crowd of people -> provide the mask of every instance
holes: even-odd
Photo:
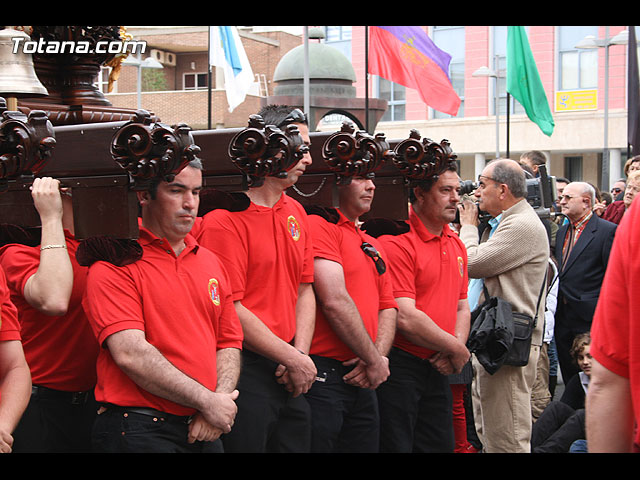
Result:
[[[606,438],[617,435],[621,449],[633,449],[635,395],[635,357],[627,352],[637,302],[624,289],[634,284],[626,260],[635,244],[632,201],[640,186],[640,156],[629,159],[625,179],[615,183],[609,201],[591,184],[558,178],[557,211],[543,219],[527,200],[527,177],[535,177],[545,156],[533,150],[518,160],[497,159],[486,165],[470,198],[460,197],[460,178],[454,161],[442,174],[412,184],[407,221],[363,222],[375,195],[375,176],[356,176],[335,186],[337,207],[303,206],[285,193],[313,161],[308,153],[283,177],[268,177],[245,191],[240,208],[220,208],[198,217],[203,165],[195,159],[170,181],[158,179],[136,196],[140,205],[140,234],[136,244],[117,248],[105,241],[87,244],[75,240],[70,192],[52,178],[36,178],[30,192],[42,223],[38,246],[10,243],[0,248],[0,452],[165,452],[286,453],[467,452],[508,453],[588,451],[607,445]],[[503,298],[521,318],[529,319],[530,334],[525,365],[506,362],[488,367],[468,346],[473,320],[491,296]],[[270,105],[258,112],[268,125],[296,125],[305,144],[311,142],[305,114],[293,107]],[[624,419],[593,427],[608,401],[621,405]],[[561,400],[553,400],[559,373],[566,387]]]

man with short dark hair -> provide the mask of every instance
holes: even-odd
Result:
[[[472,386],[474,416],[477,432],[485,452],[530,453],[531,419],[531,392],[536,376],[536,366],[543,334],[545,297],[539,298],[548,263],[549,243],[546,231],[538,216],[526,199],[526,176],[516,161],[508,159],[498,159],[489,163],[481,173],[475,195],[479,202],[478,207],[472,202],[464,202],[460,209],[460,237],[467,249],[469,277],[483,279],[489,295],[500,297],[511,303],[513,310],[534,318],[537,312],[537,322],[533,333],[528,364],[523,367],[504,365],[493,374],[489,374],[475,356],[472,356],[475,374]],[[492,228],[485,228],[480,239],[478,232],[478,208],[492,216]]]
[[[261,186],[251,186],[246,193],[250,201],[248,207],[243,211],[213,210],[203,217],[197,238],[202,245],[216,253],[222,260],[229,273],[235,306],[244,331],[243,367],[239,381],[238,415],[232,433],[222,437],[226,452],[308,452],[310,445],[310,410],[304,395],[315,381],[316,367],[308,354],[314,327],[316,306],[313,290],[313,253],[306,212],[298,202],[286,194],[285,190],[296,183],[312,160],[307,152],[300,161],[287,172],[286,179],[268,175]],[[282,129],[291,124],[296,125],[304,142],[310,144],[306,115],[298,109],[285,106],[266,106],[259,112],[265,123]]]
[[[387,263],[398,308],[397,333],[389,358],[391,376],[377,389],[381,420],[381,452],[454,452],[452,396],[448,375],[460,372],[471,356],[465,345],[469,331],[470,314],[467,298],[467,260],[464,245],[448,225],[455,220],[459,196],[460,180],[453,165],[435,179],[424,181],[413,189],[414,196],[407,225],[408,231],[399,235],[383,235],[378,238],[387,254]]]
[[[541,151],[535,150],[531,150],[521,155],[520,159],[520,163],[525,165],[530,168],[534,175],[535,176],[539,176],[539,168],[541,165],[545,165],[547,160],[545,155]]]
[[[93,433],[95,451],[118,453],[202,453],[223,451],[219,436],[230,431],[237,411],[235,385],[239,374],[242,331],[231,298],[230,282],[221,261],[211,252],[199,246],[190,234],[198,209],[202,175],[200,161],[192,161],[171,182],[161,181],[155,189],[137,192],[142,214],[139,241],[144,255],[132,263],[118,266],[106,260],[95,261],[89,268],[84,306],[101,348],[98,359],[96,397],[101,404]]]
[[[339,209],[314,208],[309,210],[309,221],[314,242],[314,289],[317,300],[316,326],[310,352],[318,371],[318,378],[306,395],[312,414],[312,452],[337,453],[376,453],[379,449],[379,413],[375,389],[389,377],[389,369],[387,356],[395,333],[396,307],[389,278],[385,268],[385,254],[377,241],[359,229],[359,217],[370,210],[375,188],[373,178],[357,176],[350,179],[348,184],[338,186]]]

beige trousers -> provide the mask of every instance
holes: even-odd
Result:
[[[524,367],[515,367],[503,365],[495,374],[489,375],[473,354],[472,361],[474,372],[474,378],[472,384],[472,396],[473,408],[476,430],[483,447],[483,451],[487,453],[530,453],[530,441],[532,424],[531,395],[536,376],[537,364],[541,347],[532,345],[528,365]]]
[[[536,381],[535,381],[532,392],[532,414],[534,423],[551,401],[551,395],[549,389],[549,376],[550,364],[548,352],[549,343],[544,343],[540,348],[540,353],[537,365]]]

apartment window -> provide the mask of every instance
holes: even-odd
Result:
[[[559,69],[560,80],[559,84],[561,90],[568,90],[596,88],[598,79],[597,65],[598,49],[591,50],[581,49],[576,49],[575,45],[587,35],[592,35],[598,37],[598,26],[559,26],[558,30],[559,60],[560,64]]]
[[[109,76],[111,71],[111,67],[101,67],[99,72],[94,81],[94,84],[100,92],[104,93],[108,93],[108,86]],[[114,86],[115,91],[115,87],[116,83]]]
[[[193,90],[208,89],[208,73],[185,73],[183,76],[183,90]]]
[[[352,30],[352,26],[325,26],[325,36],[324,43],[333,47],[341,51],[351,62],[351,50]]]
[[[406,88],[403,86],[377,76],[377,97],[388,101],[388,106],[387,110],[381,119],[381,121],[400,121],[405,120],[406,94]]]
[[[454,89],[461,100],[461,104],[456,117],[464,117],[464,78],[465,56],[465,30],[464,26],[433,26],[433,41],[438,47],[451,55],[451,60],[448,72]],[[451,115],[434,110],[434,118],[451,118]]]
[[[565,176],[571,181],[582,181],[582,176],[583,174],[582,169],[583,161],[582,156],[566,156],[565,159]]]

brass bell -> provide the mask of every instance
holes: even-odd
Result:
[[[31,40],[25,32],[8,28],[0,30],[0,96],[7,98],[9,104],[12,98],[42,96],[48,95],[47,89],[41,83],[36,74],[31,54],[23,52],[25,43]],[[17,110],[17,101],[15,107],[9,106],[9,110]]]

